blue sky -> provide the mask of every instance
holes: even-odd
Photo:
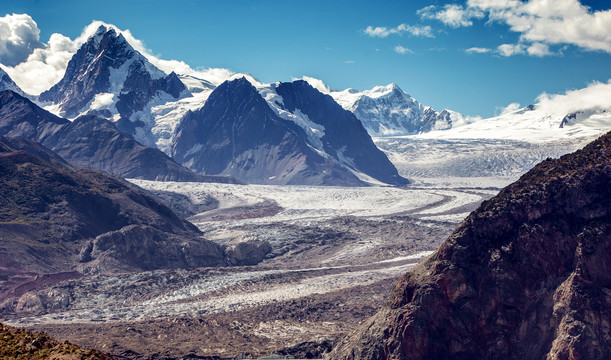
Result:
[[[74,40],[95,19],[127,29],[159,58],[183,60],[193,68],[222,67],[237,72],[248,72],[263,82],[286,81],[305,75],[322,79],[331,88],[342,89],[353,87],[361,90],[394,82],[419,101],[438,109],[449,108],[467,115],[492,116],[510,103],[531,104],[540,93],[561,93],[570,89],[583,88],[594,81],[607,82],[611,77],[611,14],[609,1],[541,0],[381,1],[322,1],[318,0],[288,1],[238,1],[196,0],[187,1],[121,0],[90,1],[2,0],[4,14],[29,14],[40,31],[38,40],[44,47],[53,33],[60,33]],[[593,24],[594,15],[597,20],[595,29],[585,25]],[[2,51],[2,30],[0,26],[0,56]],[[569,22],[584,25],[567,28]]]

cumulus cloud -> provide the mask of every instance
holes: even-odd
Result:
[[[541,57],[552,54],[550,50],[548,45],[543,43],[534,43],[528,47],[527,50],[528,54],[532,56],[536,56]]]
[[[376,27],[368,26],[364,31],[364,33],[371,37],[377,37],[384,38],[390,35],[398,35],[407,34],[412,36],[421,37],[426,37],[430,38],[434,37],[432,29],[430,26],[414,26],[406,24],[401,24],[393,28],[381,27]]]
[[[73,40],[63,35],[56,33],[52,34],[46,44],[38,42],[40,32],[35,21],[28,15],[19,15],[17,20],[10,17],[15,15],[8,15],[0,19],[0,33],[7,22],[23,24],[17,27],[21,29],[15,33],[22,34],[18,37],[13,36],[14,39],[36,39],[36,43],[31,42],[32,50],[27,51],[23,50],[24,57],[12,62],[4,61],[1,54],[7,43],[0,34],[0,58],[1,66],[22,90],[30,94],[37,95],[46,90],[61,80],[69,61],[78,50],[96,31],[101,24],[109,28],[113,28],[125,38],[132,47],[141,53],[154,65],[166,73],[174,72],[181,74],[190,75],[207,80],[216,85],[228,79],[235,73],[230,70],[218,68],[202,68],[194,69],[184,62],[175,60],[166,60],[154,55],[152,51],[146,47],[142,41],[134,37],[129,30],[122,30],[113,25],[100,21],[94,21],[85,27],[80,35]],[[24,23],[30,28],[30,37],[25,36],[26,32]],[[26,49],[27,45],[23,45],[22,49]]]
[[[503,23],[509,26],[510,30],[520,34],[520,43],[528,44],[527,53],[533,56],[543,56],[553,54],[549,49],[549,44],[567,44],[574,45],[587,50],[611,52],[611,10],[592,11],[589,7],[583,5],[577,0],[530,0],[525,2],[512,0],[468,0],[467,7],[488,13],[490,21]]]
[[[497,51],[500,55],[507,57],[519,54],[524,54],[524,46],[521,44],[503,44],[498,46]]]
[[[486,19],[490,23],[494,22],[507,25],[511,31],[519,34],[519,38],[516,44],[503,44],[498,47],[496,53],[505,56],[509,56],[521,54],[540,57],[558,54],[550,49],[550,45],[573,45],[589,51],[603,51],[611,54],[611,10],[593,11],[578,0],[466,0],[465,5],[455,4],[447,4],[443,6],[430,5],[417,11],[422,19],[431,20],[438,20],[453,28],[472,26],[475,19]],[[473,54],[478,51],[466,51]],[[384,34],[381,28],[378,33]]]
[[[39,36],[40,32],[35,21],[28,14],[13,14],[0,17],[0,63],[10,67],[18,64],[25,60],[35,49],[43,46],[39,41]]]
[[[601,82],[595,82],[586,87],[586,88],[568,91],[563,94],[555,94],[551,95],[544,93],[538,96],[537,100],[536,109],[544,113],[562,116],[569,114],[578,112],[596,110],[600,111],[604,110],[608,111],[611,110],[611,78],[607,83]]]
[[[414,52],[411,49],[404,47],[400,45],[396,45],[394,48],[394,51],[399,54],[409,54]]]
[[[464,7],[460,5],[452,4],[447,4],[441,8],[434,5],[428,6],[417,11],[417,14],[423,19],[436,19],[453,28],[466,27],[473,25],[472,19],[480,19],[484,17],[484,13],[477,8],[468,7]]]

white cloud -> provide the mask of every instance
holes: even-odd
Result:
[[[523,44],[503,44],[499,46],[498,45],[497,52],[501,55],[507,57],[519,54],[523,54],[525,53]]]
[[[447,4],[443,8],[439,9],[437,6],[433,5],[428,6],[417,11],[417,14],[423,19],[436,19],[451,27],[457,28],[460,27],[467,27],[473,25],[472,19],[480,19],[484,17],[484,13],[480,9],[468,7],[466,8],[460,5],[452,4]]]
[[[403,55],[404,54],[409,54],[414,52],[411,49],[404,47],[400,45],[396,45],[394,48],[394,50],[395,52]]]
[[[534,43],[528,47],[527,50],[528,54],[532,56],[536,56],[541,57],[552,54],[549,49],[549,47],[547,44],[539,43]]]
[[[574,45],[587,50],[611,52],[611,10],[593,11],[576,0],[530,0],[525,2],[513,0],[468,0],[467,7],[488,13],[489,20],[507,24],[510,30],[520,34],[520,42],[527,45],[528,54],[534,56],[543,56],[553,54],[546,46],[557,44],[567,44]]]
[[[175,60],[164,60],[153,54],[142,41],[134,37],[129,30],[120,30],[116,26],[100,21],[94,21],[85,27],[81,34],[73,40],[63,35],[56,33],[52,34],[47,44],[39,43],[36,49],[31,50],[16,66],[5,62],[2,67],[22,90],[30,94],[37,95],[46,90],[61,80],[69,61],[76,52],[101,25],[111,28],[122,34],[132,47],[144,55],[151,63],[167,73],[174,72],[181,74],[190,75],[207,80],[216,85],[228,79],[234,74],[231,70],[218,68],[202,68],[194,69],[184,62]],[[12,21],[19,23],[27,23],[31,29],[30,33],[34,34],[37,42],[39,31],[37,25],[28,15],[20,15],[19,21]],[[3,25],[3,20],[10,16],[0,17],[0,30]],[[1,54],[3,43],[0,36],[0,54]],[[23,25],[20,34],[26,33]]]
[[[582,111],[601,110],[611,111],[611,78],[607,83],[595,82],[582,89],[570,90],[562,94],[555,94],[551,95],[544,93],[538,96],[537,100],[536,109],[545,113],[561,116]]]
[[[43,46],[39,41],[39,36],[40,32],[35,21],[28,14],[13,14],[0,17],[0,63],[9,66],[13,66],[25,60],[35,49]]]
[[[352,64],[356,62],[353,60],[347,60],[343,62],[346,64]]]
[[[502,115],[514,112],[520,109],[521,109],[521,105],[519,103],[515,102],[514,102],[504,107],[503,106],[500,110],[500,115]]]
[[[309,83],[311,86],[319,91],[324,94],[330,94],[331,92],[330,88],[321,80],[319,79],[307,76],[303,76],[301,79],[295,78],[293,78],[293,82],[295,80],[303,80]]]
[[[390,35],[391,33],[389,29],[385,27],[376,27],[368,26],[364,31],[365,33],[371,37],[379,37],[384,38]]]
[[[412,36],[421,37],[426,37],[430,38],[434,37],[431,26],[414,26],[406,24],[401,24],[393,28],[381,27],[376,27],[368,26],[364,31],[364,33],[371,37],[378,37],[383,38],[387,37],[392,34],[395,35],[401,35],[405,33]]]
[[[492,50],[488,48],[474,47],[464,50],[468,53],[473,54],[482,54],[491,52]]]

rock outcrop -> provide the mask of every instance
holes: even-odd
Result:
[[[608,360],[611,353],[611,186],[611,132],[580,150],[555,160],[549,159],[541,163],[468,216],[436,253],[420,264],[398,282],[382,310],[339,344],[331,355],[332,359],[458,359],[550,360],[571,359]]]
[[[79,347],[66,341],[62,342],[58,341],[43,333],[34,332],[8,326],[0,323],[0,358],[5,359],[29,359],[27,360],[50,359],[79,360],[112,360],[112,357],[97,350],[92,349],[88,350]]]

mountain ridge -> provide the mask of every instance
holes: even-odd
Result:
[[[137,142],[132,136],[117,129],[114,123],[91,115],[82,117],[71,121],[58,117],[39,107],[28,99],[10,91],[1,91],[0,96],[0,136],[21,137],[38,142],[57,153],[65,159],[79,165],[106,171],[126,177],[171,181],[210,181],[236,183],[232,178],[208,176],[196,174],[181,166],[156,148],[149,148]]]
[[[277,116],[252,84],[243,77],[219,85],[213,92],[200,110],[187,113],[178,128],[172,154],[177,161],[198,172],[215,174],[226,172],[240,180],[257,183],[288,184],[350,185],[363,185],[357,177],[340,166],[326,159],[310,148],[304,140],[306,136],[301,128],[291,122]]]

